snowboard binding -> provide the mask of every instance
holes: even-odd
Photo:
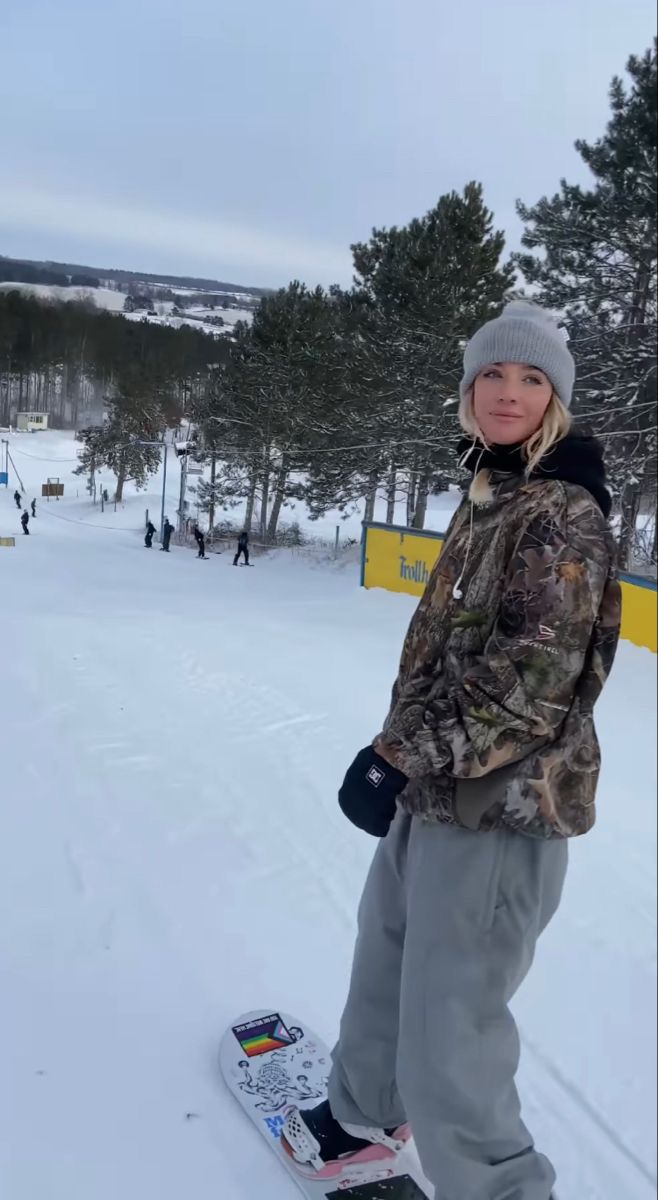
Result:
[[[288,1109],[280,1140],[284,1150],[299,1168],[310,1167],[314,1178],[327,1179],[340,1175],[346,1169],[394,1158],[405,1146],[411,1135],[408,1124],[390,1130],[339,1123],[333,1116],[328,1101],[324,1101],[313,1109],[302,1111],[295,1107]]]

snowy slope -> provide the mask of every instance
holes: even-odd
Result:
[[[85,488],[86,479],[72,474],[78,463],[79,444],[71,432],[49,431],[36,434],[14,434],[9,438],[10,450],[28,500],[41,494],[41,485],[49,476],[58,477],[65,486],[65,497],[61,505],[51,505],[51,514],[70,520],[79,520],[92,526],[136,531],[143,527],[146,507],[158,525],[162,499],[162,468],[148,480],[146,491],[136,492],[131,484],[126,485],[124,502],[115,509],[111,503],[101,514],[100,504],[90,504]],[[345,517],[339,512],[330,512],[318,520],[310,520],[305,506],[297,501],[283,507],[281,522],[296,521],[309,535],[333,543],[338,526],[341,541],[360,538],[363,507]],[[427,528],[444,531],[459,500],[459,492],[452,491],[428,498]],[[170,445],[168,452],[165,513],[175,522],[180,498],[180,465]],[[99,492],[104,486],[113,497],[116,480],[111,472],[104,470],[95,473]],[[190,516],[198,517],[194,489],[201,477],[189,475],[187,495]],[[239,524],[245,506],[218,512],[217,521],[224,515]],[[377,520],[385,520],[386,501],[383,495],[379,499],[375,515]],[[404,502],[401,498],[397,506],[397,519],[404,524]],[[12,473],[12,492],[17,481]]]
[[[178,547],[169,556],[143,548],[139,529],[144,500],[137,496],[107,521],[74,494],[59,505],[40,503],[31,536],[0,552],[0,1013],[0,1195],[5,1200],[292,1200],[291,1188],[218,1081],[215,1058],[219,1034],[235,1013],[260,1004],[297,1011],[333,1039],[346,989],[358,897],[373,847],[337,811],[335,789],[351,756],[380,726],[413,602],[407,597],[359,590],[356,575],[284,559],[261,559],[254,571],[232,569],[227,553],[202,563]],[[655,874],[655,657],[625,644],[598,714],[605,762],[596,831],[574,845],[564,907],[540,945],[536,966],[516,1005],[525,1045],[521,1083],[528,1120],[560,1169],[560,1200],[647,1200],[655,1194]],[[61,434],[11,439],[32,482],[63,471],[70,444]],[[0,489],[0,534],[17,530],[11,489]]]

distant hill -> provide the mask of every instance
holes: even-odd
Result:
[[[259,298],[270,293],[271,289],[240,285],[202,277],[183,277],[125,270],[114,268],[99,268],[78,264],[34,260],[16,259],[0,255],[0,282],[14,282],[35,283],[62,286],[98,287],[110,281],[116,284],[142,283],[175,289],[181,288],[207,292],[223,292]]]

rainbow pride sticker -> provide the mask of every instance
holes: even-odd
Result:
[[[233,1032],[247,1058],[251,1058],[288,1047],[294,1044],[301,1031],[290,1032],[278,1014],[273,1014],[233,1028]]]

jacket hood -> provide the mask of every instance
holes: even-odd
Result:
[[[579,485],[591,493],[607,520],[612,507],[612,499],[606,484],[606,473],[601,447],[595,437],[572,430],[549,451],[531,473],[531,479],[543,478]],[[523,474],[526,470],[526,463],[522,453],[522,444],[485,447],[480,441],[464,438],[459,443],[458,452],[465,468],[471,471],[486,469],[507,474]]]

